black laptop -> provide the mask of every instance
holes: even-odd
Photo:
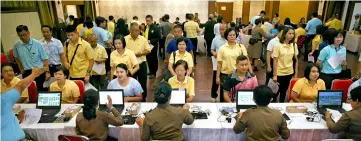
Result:
[[[37,109],[42,109],[42,114],[39,123],[51,123],[55,121],[58,118],[54,116],[60,111],[61,107],[61,101],[62,95],[61,97],[61,92],[39,92],[38,95],[38,100],[36,106]]]
[[[100,101],[99,110],[105,111],[106,109],[107,111],[106,103],[107,105],[108,101],[107,96],[109,95],[111,97],[112,101],[113,107],[116,108],[119,113],[123,113],[122,112],[124,108],[124,93],[123,89],[117,89],[115,90],[99,90],[99,103]]]
[[[340,112],[340,113],[344,113],[345,111],[342,107],[342,102],[344,93],[343,90],[319,90],[318,92],[317,105],[317,109],[319,112],[319,113],[324,115],[327,110],[327,108],[330,109],[336,110]]]
[[[186,89],[172,89],[170,104],[172,106],[176,107],[180,107],[184,106],[184,105],[186,102]]]
[[[239,113],[240,111],[240,109],[246,109],[254,107],[256,107],[256,103],[253,100],[253,90],[238,90],[236,96],[236,108]]]

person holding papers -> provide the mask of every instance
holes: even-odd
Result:
[[[88,36],[87,39],[91,46],[93,50],[93,54],[94,60],[92,71],[90,79],[90,83],[97,89],[104,89],[106,86],[106,76],[105,61],[107,60],[108,56],[106,51],[104,47],[101,45],[97,43],[97,36],[94,34],[92,34]]]
[[[121,63],[126,64],[129,70],[129,75],[133,76],[138,71],[140,67],[135,54],[134,53],[134,52],[127,48],[126,47],[127,44],[126,44],[124,36],[120,35],[116,35],[113,42],[116,50],[113,51],[110,55],[110,60],[111,72],[109,76],[110,76],[110,80],[113,80],[114,76],[116,76],[116,66]]]
[[[175,76],[176,74],[173,68],[174,64],[179,60],[183,60],[187,62],[188,66],[188,68],[186,74],[188,76],[190,76],[192,72],[194,66],[193,63],[193,58],[191,54],[186,51],[187,46],[187,40],[185,38],[181,37],[177,39],[178,50],[170,54],[168,68],[172,76]]]
[[[245,135],[247,136],[247,140],[252,141],[258,141],[262,140],[267,141],[278,141],[280,136],[284,139],[288,139],[290,136],[290,131],[287,126],[286,120],[283,116],[281,112],[277,110],[269,108],[268,105],[272,101],[273,93],[271,89],[268,86],[262,85],[255,88],[253,96],[253,100],[257,105],[257,107],[251,108],[242,113],[241,111],[238,115],[238,118],[233,128],[234,132],[237,134],[241,133],[244,131],[246,131]]]
[[[51,84],[49,88],[50,91],[53,92],[57,92],[61,91],[62,99],[62,104],[75,104],[78,102],[80,94],[79,88],[77,84],[73,81],[67,79],[69,75],[69,70],[62,66],[58,66],[54,74],[56,81]]]
[[[292,90],[292,95],[291,95],[293,102],[315,102],[317,99],[318,94],[318,90],[326,90],[325,82],[321,79],[319,79],[320,68],[319,66],[314,64],[311,64],[307,66],[304,71],[304,77],[298,80],[297,81],[294,86]]]
[[[337,30],[333,30],[328,40],[329,45],[322,49],[318,58],[317,64],[322,66],[320,67],[322,67],[320,78],[326,82],[326,89],[330,89],[333,80],[336,79],[340,78],[340,74],[342,70],[342,66],[346,66],[347,65],[346,60],[346,48],[342,45],[344,41],[345,33],[341,31]]]
[[[188,68],[188,64],[186,61],[182,60],[178,60],[175,64],[173,69],[175,70],[176,75],[170,78],[168,81],[172,88],[181,88],[186,89],[187,97],[187,102],[192,102],[195,95],[195,82],[193,78],[186,75]]]
[[[249,70],[248,57],[246,56],[240,55],[242,56],[238,56],[236,60],[236,68],[237,68],[232,74],[227,76],[224,85],[224,98],[225,102],[229,102],[229,103],[233,102],[236,98],[237,89],[238,90],[244,89],[248,90],[252,90],[256,87],[258,86],[258,82],[256,76],[248,71]]]
[[[114,108],[112,104],[112,100],[110,96],[108,96],[108,102],[106,106],[111,112],[112,113],[108,113],[104,111],[98,111],[97,109],[99,105],[99,92],[93,89],[90,89],[85,92],[83,99],[84,102],[83,111],[78,113],[76,119],[76,131],[78,135],[83,135],[87,137],[91,140],[98,140],[115,141],[118,139],[114,139],[110,137],[107,137],[108,133],[108,126],[110,125],[117,126],[121,126],[123,125],[123,121],[121,117],[121,113],[118,112],[116,108]]]
[[[144,92],[139,82],[135,79],[131,77],[128,77],[128,76],[130,72],[126,64],[121,63],[116,66],[116,72],[117,78],[110,81],[108,85],[107,89],[123,89],[124,91],[124,102],[140,102],[143,100],[143,96],[142,93]]]
[[[331,133],[335,133],[344,132],[344,136],[340,137],[341,138],[345,138],[352,139],[356,141],[357,141],[361,140],[361,90],[361,86],[359,86],[351,91],[351,95],[350,104],[351,104],[352,110],[344,113],[336,123],[333,122],[332,115],[330,112],[326,112],[325,114],[327,125],[328,128]]]
[[[155,140],[169,140],[180,141],[184,139],[181,128],[183,124],[191,125],[194,121],[193,117],[189,111],[189,105],[185,104],[182,109],[182,107],[177,107],[170,106],[169,101],[170,103],[171,97],[172,89],[170,85],[166,82],[161,82],[155,87],[154,97],[154,101],[158,104],[156,108],[152,110],[145,114],[145,118],[138,117],[136,120],[140,130],[140,139],[143,141],[149,141],[150,139]]]

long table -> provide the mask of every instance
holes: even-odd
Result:
[[[190,103],[191,110],[193,106],[201,106],[201,110],[210,110],[210,114],[207,119],[201,120],[195,120],[192,125],[184,125],[182,130],[185,140],[190,141],[208,140],[217,141],[240,140],[245,140],[245,133],[237,134],[233,133],[233,127],[235,123],[235,119],[233,117],[231,123],[226,122],[221,118],[225,119],[218,110],[225,107],[236,107],[235,103]],[[305,115],[296,113],[295,114],[287,113],[290,117],[292,122],[288,122],[288,127],[291,131],[290,141],[320,140],[336,138],[336,135],[329,132],[325,122],[322,118],[320,122],[310,122],[306,121]],[[75,127],[76,123],[75,122],[75,115],[68,123],[40,123],[32,125],[21,125],[27,137],[39,141],[57,140],[58,135],[65,134],[76,135]],[[109,126],[109,131],[108,135],[122,141],[138,141],[140,136],[138,125],[134,124],[135,125],[124,125],[120,127]],[[268,106],[272,108],[279,109],[283,112],[285,112],[286,106],[306,106],[310,110],[315,110],[315,105],[307,103],[272,103]],[[141,103],[141,107],[140,114],[156,107],[157,103]],[[21,104],[21,108],[36,108],[35,104]],[[63,113],[64,110],[73,104],[63,104],[59,113]],[[344,104],[344,109],[348,111],[352,109],[349,104]],[[131,106],[131,103],[126,103],[125,107]],[[125,109],[122,114],[125,115]]]

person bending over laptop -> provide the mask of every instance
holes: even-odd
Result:
[[[331,133],[335,133],[344,132],[344,137],[340,137],[343,138],[348,138],[357,141],[361,140],[361,90],[361,86],[357,87],[351,91],[351,97],[350,102],[352,109],[353,110],[344,113],[338,121],[335,124],[331,118],[331,114],[330,112],[326,112],[325,114],[327,125],[328,128]]]
[[[141,102],[143,99],[142,93],[144,92],[139,82],[135,79],[131,77],[129,77],[129,73],[130,73],[126,64],[121,63],[116,66],[116,72],[117,78],[116,78],[109,82],[107,89],[123,89],[124,91],[124,102]]]
[[[192,102],[195,95],[195,82],[193,78],[186,75],[187,73],[188,68],[188,64],[186,61],[182,60],[178,60],[174,66],[174,68],[176,75],[172,77],[168,80],[168,82],[172,88],[177,88],[186,89],[187,98],[187,102]]]
[[[158,104],[156,108],[149,112],[145,114],[145,118],[138,117],[135,122],[139,125],[141,140],[144,141],[149,141],[150,139],[155,140],[174,140],[178,141],[183,140],[183,136],[181,131],[183,123],[189,125],[191,125],[194,121],[193,117],[189,111],[189,105],[185,104],[182,109],[182,107],[174,107],[169,105],[171,98],[172,87],[166,82],[161,82],[156,86],[154,95],[154,99]]]
[[[76,128],[77,134],[83,135],[87,136],[90,140],[117,140],[110,137],[107,137],[108,133],[108,126],[109,124],[115,126],[121,126],[123,125],[123,121],[121,117],[121,114],[114,108],[112,104],[112,100],[110,96],[107,97],[108,101],[107,107],[111,112],[112,114],[108,113],[104,111],[98,111],[97,109],[99,106],[99,92],[93,89],[88,89],[85,93],[83,100],[84,101],[83,112],[78,113],[78,114],[76,118]]]
[[[79,87],[78,86],[74,81],[70,80],[67,79],[69,75],[69,70],[62,66],[59,66],[58,68],[57,66],[54,74],[56,81],[51,84],[49,88],[50,91],[53,92],[57,91],[61,91],[62,99],[61,97],[62,102],[60,103],[65,104],[74,104],[78,102],[80,95]]]
[[[278,141],[280,135],[284,139],[288,139],[290,135],[290,132],[287,126],[286,120],[283,116],[282,113],[277,110],[272,109],[267,106],[272,101],[273,93],[270,87],[263,85],[261,85],[255,88],[254,93],[253,99],[257,106],[258,107],[248,109],[243,113],[239,112],[237,121],[233,128],[234,132],[237,134],[242,133],[247,127],[246,134],[249,141],[263,140],[272,141]],[[268,117],[266,118],[259,118],[261,117]]]
[[[243,89],[248,90],[252,90],[256,87],[258,86],[258,82],[256,76],[248,71],[249,69],[248,57],[246,56],[241,55],[237,57],[236,62],[236,69],[232,74],[232,75],[227,76],[224,85],[224,98],[225,102],[233,102],[236,97],[237,90],[241,90]]]
[[[292,90],[292,98],[293,102],[313,102],[317,100],[318,92],[318,90],[326,90],[325,82],[321,79],[319,77],[320,72],[320,68],[318,65],[314,64],[310,64],[305,68],[304,73],[304,77],[298,80],[297,81],[294,86]]]

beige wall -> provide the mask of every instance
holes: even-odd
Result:
[[[238,17],[242,17],[242,10],[243,4],[243,0],[238,0],[234,2],[233,7],[233,16],[232,21],[235,22],[236,22],[236,18]]]
[[[304,17],[307,19],[307,15],[308,11],[309,1],[280,1],[279,12],[280,22],[283,24],[285,18],[288,17],[289,17],[294,24],[297,24],[300,20],[303,16]]]
[[[60,24],[61,23],[65,23],[64,15],[62,0],[60,0],[56,2],[56,12],[59,19]],[[58,3],[59,2],[61,3]]]
[[[251,21],[252,17],[253,17],[257,15],[259,15],[259,13],[263,10],[265,10],[265,1],[251,1],[250,4],[250,13],[249,18]]]

